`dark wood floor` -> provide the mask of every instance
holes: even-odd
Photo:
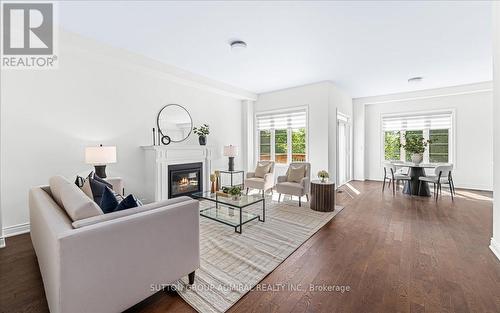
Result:
[[[276,292],[250,291],[229,312],[500,312],[500,263],[488,248],[492,226],[492,193],[458,190],[459,195],[453,204],[446,194],[436,203],[430,198],[410,197],[399,193],[395,197],[388,191],[381,193],[381,184],[376,182],[353,182],[338,196],[338,202],[346,208],[302,246],[274,271],[263,280],[261,284],[302,284],[303,291],[288,290]],[[0,250],[0,312],[48,312],[40,276],[34,253],[28,235],[7,238],[7,247]],[[160,292],[132,308],[129,312],[195,312],[175,293]],[[310,284],[350,286],[350,292],[330,292],[308,291]]]

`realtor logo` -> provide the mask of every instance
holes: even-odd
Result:
[[[2,66],[12,68],[49,68],[54,67],[54,61],[58,59],[54,54],[54,7],[53,3],[4,3],[2,7],[3,34]]]

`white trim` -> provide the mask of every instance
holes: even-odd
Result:
[[[3,228],[3,231],[4,237],[9,237],[18,235],[30,232],[30,223],[21,223],[23,224],[19,224],[10,226]]]
[[[2,237],[0,237],[0,248],[4,248],[6,246],[5,239]]]
[[[496,238],[491,238],[489,249],[490,247],[490,249],[494,254],[497,258],[498,259],[500,260],[500,244],[494,239]]]
[[[390,94],[369,96],[357,97],[353,99],[366,105],[386,103],[428,99],[435,98],[453,96],[472,94],[490,92],[493,90],[493,85],[492,81],[488,81],[484,82],[481,82],[469,84],[421,90],[416,91],[404,92]]]

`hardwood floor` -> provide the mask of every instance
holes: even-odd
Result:
[[[353,182],[342,188],[345,192],[338,194],[337,201],[346,208],[326,225],[261,282],[261,287],[283,285],[296,286],[301,283],[302,290],[265,291],[253,290],[228,311],[231,312],[500,312],[500,263],[488,248],[491,236],[492,220],[492,193],[460,190],[454,202],[445,194],[437,203],[430,198],[411,197],[397,193],[395,197],[388,191],[381,193],[381,184],[377,182]],[[48,312],[37,262],[28,235],[7,238],[7,247],[0,250],[0,312]],[[176,293],[160,292],[131,308],[127,312],[195,312]],[[350,291],[342,292],[309,291],[309,284],[349,286]]]

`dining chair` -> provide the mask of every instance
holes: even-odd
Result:
[[[382,191],[386,190],[385,189],[385,186],[386,180],[389,180],[388,187],[390,188],[392,181],[393,190],[393,194],[395,194],[396,189],[396,185],[398,185],[400,181],[404,181],[408,182],[410,190],[412,188],[411,183],[411,178],[409,175],[402,173],[398,173],[397,170],[396,164],[391,162],[387,162],[385,163],[384,164],[384,172],[383,187]]]
[[[434,171],[435,175],[419,177],[419,195],[420,193],[420,189],[423,182],[433,183],[435,200],[437,201],[438,197],[441,192],[442,195],[442,184],[448,184],[450,189],[450,194],[453,202],[454,200],[455,189],[451,174],[453,167],[452,163],[449,165],[440,165],[435,167]]]

